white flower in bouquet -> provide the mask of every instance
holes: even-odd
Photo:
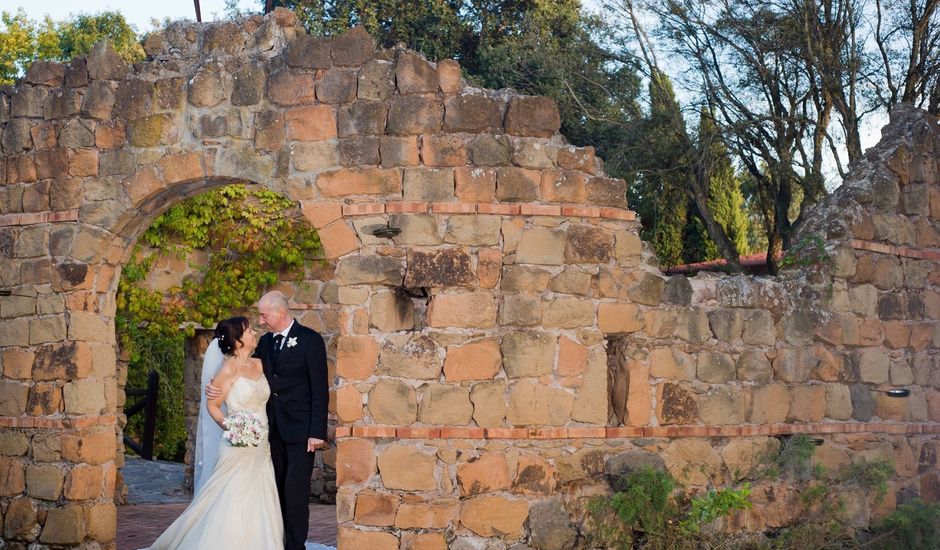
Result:
[[[268,434],[267,430],[256,417],[247,412],[242,411],[238,411],[233,413],[224,419],[223,425],[226,429],[223,433],[223,438],[227,440],[235,447],[255,447],[262,443],[266,439]]]

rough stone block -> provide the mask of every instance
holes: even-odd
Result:
[[[608,263],[611,257],[614,243],[613,234],[604,228],[586,225],[571,225],[567,231],[567,241],[565,247],[565,259],[567,263]]]
[[[396,79],[398,88],[401,94],[437,93],[439,86],[437,71],[428,61],[418,54],[410,51],[403,51],[397,56]]]
[[[325,70],[316,84],[316,96],[319,101],[329,104],[339,104],[352,102],[357,98],[358,73],[354,70],[333,68]]]
[[[291,160],[296,170],[303,171],[317,171],[335,168],[340,163],[338,147],[333,141],[324,141],[322,142],[296,143],[291,145],[290,150]]]
[[[231,95],[233,89],[231,76],[218,63],[210,61],[197,70],[188,87],[188,100],[191,105],[198,107],[212,107],[220,103]],[[115,110],[120,101],[120,86],[117,100]],[[146,114],[140,112],[139,116]]]
[[[421,423],[451,426],[457,426],[470,424],[473,412],[473,406],[470,400],[469,389],[457,385],[430,383],[420,388],[420,403],[418,413],[418,418]]]
[[[414,314],[414,304],[408,296],[401,296],[395,292],[381,292],[372,297],[370,305],[370,325],[384,332],[392,332],[413,329],[415,325]]]
[[[26,481],[27,491],[30,497],[43,500],[54,501],[61,497],[64,481],[64,475],[60,467],[54,464],[29,464],[26,469]]]
[[[442,371],[442,358],[439,347],[429,336],[420,334],[414,335],[398,335],[390,337],[383,345],[380,353],[377,373],[391,376],[416,379],[433,380],[438,379]]]
[[[408,265],[404,285],[409,288],[434,287],[450,287],[471,285],[476,279],[472,268],[470,255],[464,250],[457,248],[428,252],[413,250],[408,251]]]
[[[516,265],[504,266],[500,286],[503,290],[518,291],[541,292],[547,288],[551,274],[547,269],[535,267]]]
[[[356,499],[354,520],[357,524],[382,527],[387,526],[391,526],[394,522],[399,504],[399,497],[393,494],[383,493],[364,492],[359,494]]]
[[[650,368],[649,372],[650,376],[657,378],[666,378],[674,380],[690,380],[694,379],[696,370],[696,361],[693,356],[677,348],[658,348],[650,351]]]
[[[82,508],[78,506],[63,506],[65,507],[52,508],[48,510],[45,522],[39,540],[45,544],[73,545],[81,543],[85,536],[86,529],[85,518]]]
[[[513,541],[523,533],[523,525],[529,514],[529,506],[527,501],[514,499],[493,495],[487,495],[464,501],[461,507],[460,518],[461,525],[480,536],[485,537],[492,537],[501,536]]]
[[[635,332],[644,328],[644,318],[636,304],[609,302],[603,302],[598,305],[597,310],[597,325],[600,330],[608,334],[627,333]]]
[[[381,164],[383,168],[399,166],[416,166],[420,163],[420,159],[417,138],[414,136],[402,137],[380,136],[380,150]]]
[[[449,132],[486,133],[492,134],[501,132],[502,126],[504,104],[497,99],[479,94],[463,94],[451,98],[445,101],[444,131]]]
[[[349,484],[363,483],[369,481],[377,471],[377,465],[374,441],[367,439],[341,439],[337,441],[338,457],[336,465],[336,482],[339,487]]]
[[[264,98],[264,87],[266,76],[264,69],[260,67],[251,64],[243,67],[236,71],[233,76],[233,82],[231,96],[231,102],[233,106],[247,106],[256,105]],[[170,104],[165,107],[171,107]]]
[[[744,327],[742,339],[746,345],[773,345],[776,340],[776,333],[773,318],[770,312],[762,310],[749,310],[744,315],[743,323]]]
[[[324,105],[314,105],[290,109],[285,112],[287,139],[291,141],[322,141],[336,137],[337,133],[336,115],[331,107]]]
[[[341,107],[338,112],[339,137],[347,137],[355,135],[375,135],[384,133],[385,129],[388,108],[384,102],[377,101],[359,100],[349,105]]]
[[[561,203],[583,204],[586,200],[586,185],[587,177],[581,173],[558,170],[548,170],[543,173],[541,183],[541,195],[543,200]]]
[[[363,415],[363,410],[362,395],[356,387],[350,384],[342,386],[336,390],[336,412],[340,421],[346,423],[351,423],[362,419]]]
[[[506,382],[501,379],[487,382],[478,382],[472,386],[470,398],[474,406],[473,419],[479,427],[497,427],[502,426],[507,412],[506,394]]]
[[[317,176],[316,184],[321,193],[328,197],[340,197],[352,195],[393,195],[401,193],[402,175],[400,171],[392,169],[375,169],[357,170],[341,169],[334,171],[322,173]]]
[[[0,495],[5,497],[18,496],[26,491],[26,467],[24,461],[19,459],[6,457],[0,457]]]
[[[620,179],[601,177],[592,177],[586,182],[587,203],[592,205],[613,207],[620,208],[627,208],[626,193],[626,185],[624,181]]]
[[[747,397],[744,391],[740,388],[724,386],[713,388],[701,395],[698,401],[698,416],[705,425],[738,425],[745,422],[747,410]]]
[[[422,157],[423,163],[427,166],[447,166],[452,167],[465,165],[469,162],[467,149],[463,138],[453,135],[443,134],[439,135],[425,136],[422,141]]]
[[[594,326],[596,306],[593,300],[574,297],[557,297],[550,302],[545,304],[542,315],[542,325],[546,327],[575,328]]]
[[[444,112],[443,104],[439,100],[418,96],[396,96],[391,99],[388,115],[387,132],[393,135],[407,135],[434,134],[441,130]]]
[[[533,380],[524,380],[514,384],[510,387],[509,406],[507,413],[507,420],[514,426],[562,425],[569,422],[574,401],[574,396],[566,391],[541,384]]]
[[[509,104],[505,121],[507,133],[514,135],[538,137],[550,137],[557,132],[561,124],[558,108],[554,100],[546,97],[514,97]]]
[[[492,292],[484,291],[476,291],[467,293],[451,294],[437,294],[433,296],[427,313],[428,326],[444,328],[488,328],[495,327],[498,309],[496,297]]]
[[[819,422],[826,416],[827,406],[827,387],[824,385],[808,385],[804,384],[792,386],[790,393],[790,404],[788,421],[805,422]]]
[[[520,241],[516,251],[516,262],[522,264],[560,265],[564,263],[564,252],[566,240],[565,232],[538,227],[526,228],[522,233]]]
[[[458,167],[454,170],[457,198],[463,203],[489,203],[495,201],[496,193],[496,171],[492,169],[464,167]]]
[[[341,165],[351,167],[360,167],[380,164],[379,138],[375,136],[357,136],[352,138],[340,139],[338,145],[338,152]]]
[[[753,381],[764,385],[773,379],[774,372],[770,362],[762,351],[754,349],[747,349],[739,357],[735,366],[737,380]]]
[[[376,383],[369,392],[368,401],[368,408],[374,422],[381,424],[398,425],[408,425],[416,422],[418,410],[416,391],[399,380],[383,379]]]
[[[448,168],[439,170],[422,168],[405,168],[403,179],[403,196],[406,201],[440,202],[453,201],[455,196],[454,172]]]
[[[773,383],[753,388],[750,410],[748,416],[749,422],[756,424],[770,424],[784,422],[788,415],[790,399],[790,391],[786,384],[780,383]]]
[[[434,469],[437,461],[434,455],[427,455],[417,448],[402,444],[391,444],[378,455],[378,466],[383,485],[387,489],[410,491],[425,491],[437,489],[437,484],[434,474]]]
[[[378,101],[383,101],[389,99],[393,94],[395,90],[395,84],[394,80],[395,70],[395,65],[387,61],[379,60],[372,60],[365,64],[359,74],[358,89],[358,95],[359,99]]]
[[[540,187],[541,173],[535,170],[520,168],[507,168],[497,169],[496,196],[500,201],[511,202],[526,202],[535,201],[540,198]]]
[[[508,464],[503,454],[494,452],[488,452],[457,467],[457,478],[461,496],[465,496],[502,491],[508,491],[512,485],[512,481],[510,477]]]
[[[372,337],[344,335],[337,338],[336,363],[337,375],[350,380],[364,380],[372,375],[378,362],[379,352],[379,345]]]
[[[494,378],[499,372],[502,362],[502,358],[498,340],[488,339],[457,346],[448,346],[443,368],[445,377],[448,382],[460,382],[468,380],[489,380]]]
[[[290,44],[285,55],[285,61],[288,66],[297,68],[320,69],[325,69],[330,67],[332,63],[331,54],[331,42],[328,38],[313,36],[303,33],[295,38]]]
[[[267,89],[267,96],[270,101],[280,106],[291,106],[314,103],[315,85],[313,76],[303,73],[296,72],[290,69],[283,69],[268,76]]]
[[[776,379],[790,383],[799,383],[807,381],[818,365],[819,360],[813,348],[807,347],[801,348],[782,348],[777,351],[777,355],[773,362],[773,366]]]
[[[863,382],[878,384],[889,382],[890,362],[890,358],[881,349],[875,348],[870,348],[861,350],[856,353],[859,379]]]
[[[467,147],[470,158],[473,164],[479,166],[506,166],[510,164],[512,160],[512,145],[510,140],[507,136],[501,135],[483,135],[475,138],[469,143]]]
[[[503,367],[508,378],[538,377],[552,372],[556,349],[556,339],[547,333],[531,331],[512,332],[504,336],[500,347],[503,358]]]

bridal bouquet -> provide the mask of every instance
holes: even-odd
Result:
[[[249,413],[242,411],[238,411],[233,413],[224,419],[223,424],[226,429],[223,433],[223,438],[227,440],[235,447],[256,447],[267,438],[267,430],[256,417]]]

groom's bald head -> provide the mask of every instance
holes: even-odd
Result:
[[[258,303],[259,317],[260,324],[267,326],[272,332],[279,332],[286,328],[290,323],[291,319],[289,314],[288,301],[285,295],[278,291],[271,291],[262,296]]]

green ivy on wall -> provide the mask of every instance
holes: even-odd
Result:
[[[129,357],[128,387],[145,387],[148,372],[152,369],[159,373],[161,382],[158,413],[156,455],[166,459],[179,459],[185,442],[183,379],[185,337],[194,335],[197,327],[213,327],[218,321],[254,304],[265,288],[275,283],[284,275],[301,275],[308,264],[322,257],[323,251],[317,232],[298,214],[293,201],[274,192],[240,184],[219,188],[181,202],[156,219],[142,236],[123,270],[117,293],[116,327],[120,344]],[[159,259],[171,256],[184,259],[197,250],[204,262],[190,266],[192,273],[183,280],[182,285],[163,292],[150,289],[146,284],[148,274]],[[128,425],[128,432],[139,433],[144,419],[137,415]]]

